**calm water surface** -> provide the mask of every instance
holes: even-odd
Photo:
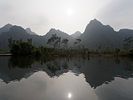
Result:
[[[133,100],[133,61],[132,59],[122,58],[108,58],[100,57],[80,58],[61,58],[49,60],[43,59],[38,59],[34,60],[31,58],[26,58],[2,57],[1,55],[0,60],[0,100]]]

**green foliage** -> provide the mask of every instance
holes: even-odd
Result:
[[[13,55],[32,55],[34,52],[35,48],[32,44],[28,42],[17,41],[11,45],[11,49],[10,50]]]
[[[67,45],[69,40],[67,39],[63,39],[61,43],[64,44],[64,48],[67,48]]]
[[[13,38],[9,38],[8,41],[8,47],[11,48],[13,40],[11,39]]]
[[[129,56],[129,55],[133,56],[133,49],[127,50],[125,51],[118,48],[116,48],[112,50],[109,49],[109,50],[102,51],[101,48],[101,46],[99,46],[97,51],[91,51],[87,48],[86,48],[80,44],[81,40],[82,39],[76,39],[75,45],[78,47],[72,48],[68,48],[67,45],[69,40],[67,39],[62,39],[62,40],[61,42],[61,38],[55,35],[52,36],[54,37],[51,37],[48,41],[48,43],[50,43],[54,42],[53,47],[54,45],[54,48],[50,48],[45,47],[41,46],[42,47],[36,47],[32,45],[32,39],[28,39],[27,41],[17,40],[13,40],[12,38],[8,39],[10,51],[11,53],[12,54],[16,56],[31,56],[36,58],[41,57],[45,57],[49,58],[54,57],[69,57],[76,56],[89,57],[90,54],[110,55],[117,56]],[[56,47],[58,47],[56,46],[61,44],[64,44],[64,48],[55,48]],[[128,39],[124,41],[129,41],[129,39]],[[2,52],[1,50],[0,52]]]
[[[32,39],[28,39],[27,41],[17,40],[15,40],[9,39],[10,49],[11,54],[15,55],[16,56],[32,56],[37,57],[44,56],[48,56],[55,53],[55,50],[53,48],[49,48],[39,47],[38,48],[32,45]]]
[[[56,48],[58,45],[60,48],[61,37],[59,37],[55,34],[52,34],[51,38],[48,39],[47,44],[49,44],[53,46],[53,48]]]

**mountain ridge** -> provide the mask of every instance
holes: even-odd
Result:
[[[30,28],[28,28],[24,29],[23,27],[15,25],[9,24],[6,25],[1,28],[0,29],[0,47],[1,49],[6,48],[8,48],[8,38],[12,37],[12,38],[16,40],[19,39],[25,40],[29,38],[30,38],[33,40],[33,44],[34,44],[37,46],[42,46],[47,45],[47,41],[50,37],[51,39],[52,34],[55,34],[62,39],[69,39],[69,44],[73,45],[74,41],[76,41],[76,38],[80,38],[81,40],[81,44],[85,47],[89,48],[90,49],[94,49],[96,50],[100,48],[105,49],[107,49],[122,48],[124,43],[123,40],[129,37],[133,38],[133,30],[131,29],[120,29],[119,31],[115,31],[110,25],[105,25],[96,19],[93,20],[91,20],[89,24],[86,26],[85,31],[81,34],[82,33],[78,31],[77,30],[78,34],[77,36],[74,36],[74,34],[70,35],[58,29],[52,28],[44,35],[42,36],[37,35],[34,31],[33,33]],[[2,30],[4,31],[1,31]],[[3,45],[5,46],[2,46]]]
[[[76,32],[70,35],[74,38],[75,38],[75,39],[80,37],[82,33],[80,31],[76,31]]]

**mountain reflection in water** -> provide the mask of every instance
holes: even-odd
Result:
[[[43,94],[47,94],[46,99],[47,100],[60,100],[64,99],[84,100],[88,100],[88,98],[95,100],[118,100],[118,98],[122,100],[132,100],[133,98],[132,94],[133,92],[133,88],[128,87],[129,84],[133,83],[132,76],[133,78],[133,66],[132,59],[126,58],[114,58],[96,57],[84,58],[86,59],[80,58],[64,58],[48,59],[50,60],[40,58],[36,59],[35,59],[28,57],[0,57],[0,77],[1,81],[0,84],[10,84],[13,82],[18,82],[18,83],[25,80],[30,80],[31,82],[30,78],[34,78],[33,79],[35,83],[34,84],[40,85],[40,89],[44,89],[44,91],[46,87],[49,88],[48,91],[52,90],[54,95],[55,96],[49,97],[47,92]],[[56,91],[62,91],[66,94],[63,94],[65,95],[60,97]],[[49,85],[44,88],[43,87],[41,88],[43,81],[45,84],[45,80]],[[4,96],[6,94],[2,94],[2,91],[0,91],[0,99],[3,98],[9,98]],[[41,99],[43,98],[35,96],[37,97],[36,99],[30,98],[30,99],[34,100],[38,99],[39,100],[43,100]],[[128,92],[124,92],[125,96],[119,91],[125,91],[123,90],[127,90]],[[20,100],[25,100],[25,99],[29,100],[29,98],[25,98],[23,99],[18,99]],[[81,92],[81,94],[78,94],[77,90]],[[116,85],[115,88],[112,86],[113,84]],[[92,96],[87,97],[85,97],[89,95],[88,94]],[[36,78],[39,81],[35,81]],[[90,88],[91,92],[88,92]],[[73,90],[75,92],[73,92],[69,90]],[[128,94],[129,91],[131,92],[132,93]],[[7,99],[2,99],[3,100],[9,100]],[[106,87],[106,85],[108,86],[110,87]],[[123,86],[122,88],[119,86]],[[82,93],[82,91],[86,91]],[[124,82],[129,81],[126,83]],[[26,87],[28,86],[23,86]],[[86,89],[89,88],[88,90]]]

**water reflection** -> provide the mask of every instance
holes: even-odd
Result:
[[[44,59],[46,60],[38,59],[38,60],[28,57],[0,57],[0,65],[2,65],[0,68],[0,72],[3,77],[1,77],[1,79],[8,83],[9,82],[15,80],[21,80],[21,78],[30,76],[31,75],[35,72],[40,71],[44,71],[51,77],[59,76],[69,71],[70,70],[78,76],[79,74],[83,73],[85,76],[86,81],[91,85],[91,87],[95,88],[105,83],[106,84],[114,80],[115,77],[119,77],[127,79],[131,77],[133,77],[133,64],[131,59],[126,59],[128,58],[123,59],[113,58],[95,57],[92,57],[89,61],[88,59],[76,58],[59,58],[46,61],[48,60]]]
[[[69,100],[70,99],[72,98],[72,93],[70,91],[67,96]]]
[[[116,100],[120,99],[123,100],[132,100],[133,98],[133,88],[129,88],[132,87],[133,81],[132,76],[133,78],[133,66],[132,59],[126,58],[114,58],[96,57],[92,57],[84,59],[80,58],[63,58],[49,59],[45,59],[41,58],[35,59],[28,57],[25,58],[21,57],[0,57],[0,77],[1,81],[0,83],[1,87],[0,88],[0,99],[5,100],[9,100],[10,95],[12,99],[13,100],[24,100],[28,99],[29,100],[42,100],[42,98],[46,100],[69,100],[67,99],[76,100]],[[11,92],[14,91],[14,93]]]

